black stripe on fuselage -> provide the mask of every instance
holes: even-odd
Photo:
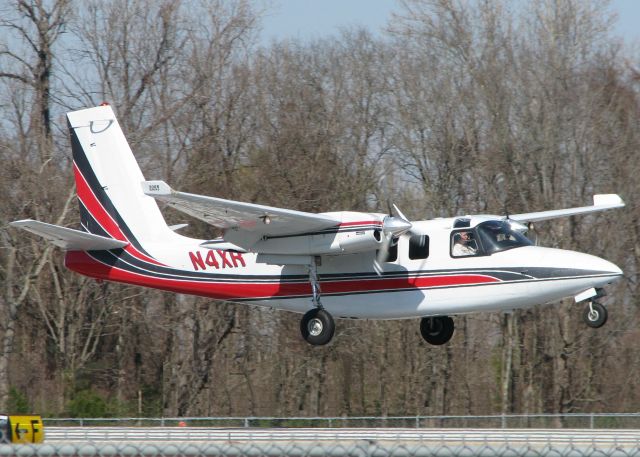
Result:
[[[545,279],[556,279],[607,276],[610,272],[578,269],[532,268],[526,269],[528,274],[519,272],[522,268],[488,269],[477,269],[410,270],[391,272],[386,272],[381,275],[374,273],[335,273],[319,274],[319,280],[335,282],[361,280],[377,280],[471,274],[479,274],[495,278],[504,283],[529,281],[533,282]],[[190,271],[159,265],[144,261],[128,253],[121,248],[109,251],[92,251],[91,254],[95,259],[108,266],[161,279],[191,280],[201,282],[213,281],[218,282],[271,282],[294,283],[309,282],[309,277],[305,274],[281,275],[256,275]]]

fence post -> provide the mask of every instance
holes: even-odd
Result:
[[[501,416],[501,425],[502,429],[505,429],[506,427],[506,417],[503,413]]]
[[[249,419],[245,417],[244,422],[244,427],[247,428],[249,427]]]
[[[590,414],[590,429],[593,429],[594,427],[594,416],[593,412],[591,413]]]
[[[416,416],[415,421],[415,426],[416,428],[420,428],[419,425],[419,416]]]

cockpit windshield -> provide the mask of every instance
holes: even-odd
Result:
[[[518,247],[532,245],[531,241],[521,233],[512,229],[507,221],[488,221],[482,223],[477,226],[476,230],[486,254],[490,255],[499,252]]]

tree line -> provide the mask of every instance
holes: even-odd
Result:
[[[325,39],[261,42],[259,33],[265,6],[250,1],[54,0],[0,1],[0,164],[0,410],[36,411],[48,416],[163,416],[414,415],[636,411],[640,404],[637,293],[640,223],[637,203],[640,141],[637,59],[612,31],[614,19],[604,1],[534,0],[517,5],[507,1],[401,0],[383,33],[352,27]],[[352,210],[385,212],[391,199],[412,219],[479,213],[502,214],[587,205],[594,193],[619,193],[628,203],[624,210],[538,224],[530,234],[541,245],[586,251],[621,265],[626,277],[608,290],[609,323],[599,331],[586,328],[581,321],[581,307],[569,301],[509,313],[457,316],[454,339],[444,347],[429,347],[420,339],[417,321],[344,321],[329,347],[310,347],[299,337],[298,315],[95,281],[64,270],[61,251],[7,226],[8,222],[27,217],[77,228],[78,217],[65,112],[110,102],[148,179],[162,179],[185,191],[312,212]],[[168,223],[190,222],[186,234],[209,239],[218,234],[210,227],[165,208]]]

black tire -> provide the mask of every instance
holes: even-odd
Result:
[[[593,302],[590,307],[589,305],[586,306],[583,313],[583,319],[586,324],[592,328],[599,328],[603,326],[607,321],[608,315],[607,311],[605,307],[599,303]]]
[[[335,328],[335,323],[330,313],[323,309],[316,308],[307,312],[303,317],[301,321],[300,327],[303,338],[310,344],[315,346],[324,345],[330,342],[334,334]]]
[[[435,317],[426,317],[421,319],[420,328],[420,332],[423,339],[428,343],[434,345],[442,345],[448,342],[451,338],[454,332],[454,322],[452,318],[448,316],[437,316]]]

